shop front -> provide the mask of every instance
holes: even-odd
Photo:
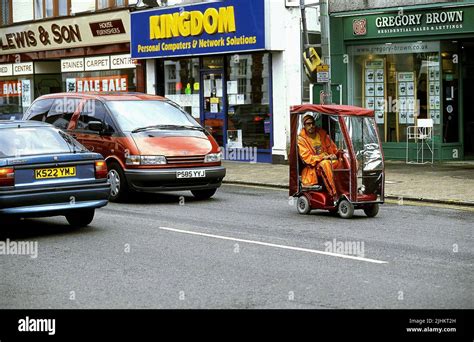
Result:
[[[344,99],[350,104],[374,109],[379,131],[383,141],[385,157],[391,159],[414,159],[416,152],[415,142],[406,134],[409,126],[418,126],[418,119],[431,119],[433,124],[434,160],[458,160],[474,156],[474,114],[471,110],[470,96],[474,85],[469,73],[474,68],[474,6],[452,5],[418,6],[371,11],[371,13],[334,13],[331,19],[331,47],[334,67],[332,82],[344,84]]]
[[[24,113],[35,98],[45,94],[64,92],[144,91],[144,79],[142,66],[130,58],[130,17],[128,9],[98,14],[74,16],[74,22],[69,18],[26,23],[0,28],[0,44],[3,48],[0,52],[0,112],[6,117]]]
[[[131,57],[137,59],[145,59],[153,63],[155,87],[153,93],[165,96],[177,103],[203,124],[212,134],[222,148],[224,158],[245,161],[272,162],[273,121],[272,94],[272,55],[265,47],[265,18],[264,1],[234,0],[226,1],[132,12],[131,17],[132,38],[131,43]]]

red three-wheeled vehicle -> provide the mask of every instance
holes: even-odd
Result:
[[[384,158],[373,110],[353,106],[341,105],[305,105],[292,106],[290,112],[291,128],[290,165],[290,178],[289,195],[297,198],[296,204],[299,214],[307,214],[313,209],[319,209],[328,210],[333,213],[337,213],[343,218],[352,218],[355,209],[363,209],[366,215],[370,217],[376,216],[379,210],[379,204],[384,203]],[[304,128],[303,118],[308,118],[308,114],[312,115],[316,125],[330,138],[337,150],[332,157],[335,161],[330,163],[332,174],[332,191],[328,191],[326,172],[318,165],[309,165],[305,163],[300,150],[299,143]],[[317,183],[308,185],[302,182],[302,173],[306,167],[314,167],[317,175]]]

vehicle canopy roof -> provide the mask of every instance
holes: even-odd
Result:
[[[361,116],[374,117],[374,110],[354,106],[346,105],[328,105],[306,104],[302,105],[296,105],[291,107],[290,110],[291,114],[303,114],[307,112],[317,112],[323,114],[335,115],[342,116]]]

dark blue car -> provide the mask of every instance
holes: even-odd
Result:
[[[87,225],[93,221],[95,209],[107,205],[111,186],[107,182],[107,166],[101,155],[87,150],[69,135],[46,123],[30,121],[0,121],[0,222],[6,218],[13,217],[42,217],[64,215],[70,224],[78,227]]]

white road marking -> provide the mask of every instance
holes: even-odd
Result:
[[[159,229],[181,233],[193,235],[203,236],[213,238],[242,242],[246,243],[266,246],[298,251],[331,256],[349,259],[368,262],[373,263],[381,264],[385,264],[389,262],[384,261],[366,258],[348,255],[328,252],[310,249],[283,245],[269,243],[258,241],[241,239],[237,238],[223,236],[203,233],[185,230],[166,227],[158,227]]]

